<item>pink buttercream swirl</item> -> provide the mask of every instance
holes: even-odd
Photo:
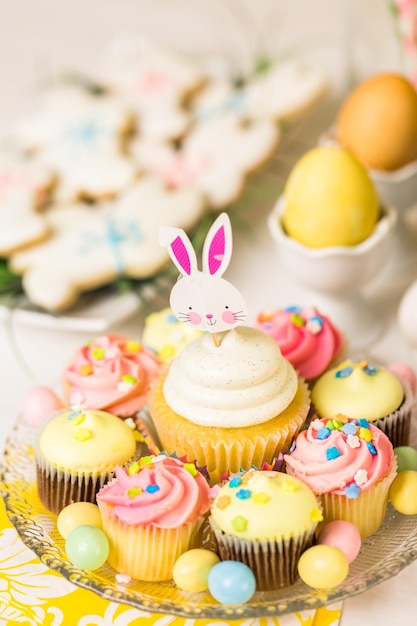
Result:
[[[64,378],[69,390],[69,401],[71,405],[81,405],[87,408],[105,410],[122,417],[131,416],[140,410],[147,402],[147,397],[151,382],[160,373],[161,362],[155,354],[137,342],[120,335],[106,335],[96,339],[90,344],[84,346],[76,352],[72,362],[64,373]]]
[[[257,316],[256,327],[272,337],[279,346],[284,357],[288,359],[302,377],[308,380],[316,377],[323,373],[333,359],[341,352],[343,344],[343,335],[331,322],[328,318],[320,313],[313,307],[303,309],[296,306],[292,306],[283,309],[279,309],[271,312],[262,312]]]
[[[284,457],[288,473],[302,480],[318,495],[326,493],[345,495],[350,498],[356,498],[362,490],[366,491],[391,471],[395,465],[395,459],[392,444],[382,431],[365,420],[350,420],[341,426],[336,420],[315,419],[306,430],[302,431],[296,438],[294,450]],[[329,430],[332,426],[336,422],[336,428]]]
[[[117,467],[115,473],[115,479],[108,485],[102,488],[97,495],[97,500],[112,506],[112,512],[119,520],[129,525],[149,525],[162,528],[176,528],[184,524],[196,521],[208,511],[213,496],[212,491],[203,475],[195,469],[194,464],[185,464],[177,458],[161,457],[154,457],[150,464],[140,466],[140,462],[135,464],[140,467],[137,472],[132,473],[127,469]]]

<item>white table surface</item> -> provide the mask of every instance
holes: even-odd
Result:
[[[0,111],[2,123],[6,125],[20,105],[17,94],[19,86],[32,80],[39,72],[38,65],[54,70],[64,63],[78,65],[90,60],[89,51],[95,52],[105,45],[117,29],[130,27],[130,14],[139,23],[149,5],[143,2],[92,1],[53,2],[45,0],[0,0],[0,55],[1,99]],[[92,337],[90,332],[50,329],[17,321],[16,313],[11,312],[0,323],[0,449],[4,446],[8,433],[20,411],[23,395],[34,384],[52,385],[58,390],[62,370],[74,351]],[[303,301],[303,290],[293,283],[281,266],[279,258],[266,226],[268,207],[263,207],[251,220],[252,234],[248,236],[238,231],[234,233],[234,253],[226,278],[234,283],[245,295],[249,309],[249,323],[253,321],[259,309],[291,304],[316,304]],[[362,594],[345,600],[341,626],[413,624],[417,613],[417,561],[393,578]],[[417,367],[416,357],[398,332],[396,318],[398,303],[408,284],[417,277],[417,267],[411,266],[399,273],[387,271],[367,293],[369,300],[374,303],[386,323],[386,330],[377,343],[368,348],[374,355],[385,360],[402,360]],[[357,30],[362,38],[358,48],[363,54],[362,72],[366,72],[372,58],[376,69],[393,67],[398,61],[391,35],[387,35],[382,55],[374,53],[381,43],[371,28],[369,38],[363,37],[364,23],[362,19]],[[296,15],[301,6],[312,13],[310,24],[325,25],[332,38],[346,34],[339,22],[340,15],[334,13],[334,3],[322,1],[314,3],[297,1],[293,3],[294,14],[289,16],[297,24]],[[327,62],[335,80],[340,79],[340,64],[352,61],[354,54],[343,48],[338,56],[323,55],[323,63]],[[139,313],[113,329],[134,338],[140,338],[143,321]],[[368,18],[380,22],[380,27],[387,28],[387,19],[380,2],[373,0],[369,4]],[[153,20],[149,19],[147,24],[151,33],[158,31]],[[319,124],[320,114],[306,121],[311,125]],[[291,29],[282,31],[287,40],[291,40]],[[166,10],[169,3],[160,2]],[[339,72],[332,64],[338,62]],[[96,10],[100,4],[100,18]]]

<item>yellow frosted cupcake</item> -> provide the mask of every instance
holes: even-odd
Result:
[[[218,492],[211,508],[210,524],[218,547],[219,554],[222,560],[238,560],[249,566],[255,575],[258,590],[269,590],[292,585],[298,578],[297,565],[301,553],[313,544],[316,527],[322,519],[321,507],[316,497],[308,486],[298,479],[280,472],[251,470],[245,474],[233,476]]]
[[[222,475],[272,463],[281,451],[288,449],[306,419],[310,405],[309,391],[304,381],[298,377],[292,365],[283,357],[277,344],[263,332],[250,327],[240,326],[221,334],[220,345],[215,346],[210,335],[205,335],[188,344],[171,363],[164,374],[154,384],[149,397],[149,408],[162,446],[169,454],[174,453],[207,468],[213,482],[217,482]]]
[[[109,539],[110,547],[108,562],[116,571],[144,581],[162,581],[171,579],[175,562],[181,554],[190,549],[199,546],[200,529],[208,512],[211,500],[211,490],[205,478],[196,469],[194,464],[185,464],[178,459],[161,455],[156,457],[148,456],[130,464],[127,469],[117,467],[115,479],[103,487],[97,495],[97,501],[102,517],[103,529]]]
[[[116,466],[125,464],[134,456],[136,449],[136,441],[133,431],[119,418],[103,411],[82,409],[70,409],[53,416],[43,427],[38,438],[35,451],[36,461],[38,491],[40,499],[46,508],[57,515],[66,506],[73,502],[84,501],[95,503],[95,497],[100,488],[112,477]]]
[[[201,336],[202,332],[184,324],[177,319],[170,307],[168,307],[162,310],[152,313],[145,318],[144,328],[142,338],[143,344],[154,352],[162,362],[166,363],[172,360],[184,347],[188,343],[194,339]]]

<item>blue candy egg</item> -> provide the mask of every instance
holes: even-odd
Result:
[[[234,561],[222,561],[212,567],[208,576],[208,588],[211,594],[216,600],[222,604],[238,605],[249,601],[255,592],[256,588],[256,582],[255,577],[251,569],[246,565],[240,562]]]

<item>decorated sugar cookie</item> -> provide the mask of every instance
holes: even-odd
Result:
[[[32,302],[48,310],[57,311],[64,309],[76,301],[81,292],[106,284],[121,276],[136,278],[148,278],[166,266],[169,256],[158,243],[158,231],[162,224],[180,225],[190,229],[194,227],[204,213],[204,205],[200,194],[192,190],[167,191],[159,179],[148,177],[141,180],[117,202],[89,208],[80,205],[62,206],[51,211],[48,218],[50,227],[54,234],[50,240],[12,257],[11,266],[15,272],[23,274],[23,287]]]

